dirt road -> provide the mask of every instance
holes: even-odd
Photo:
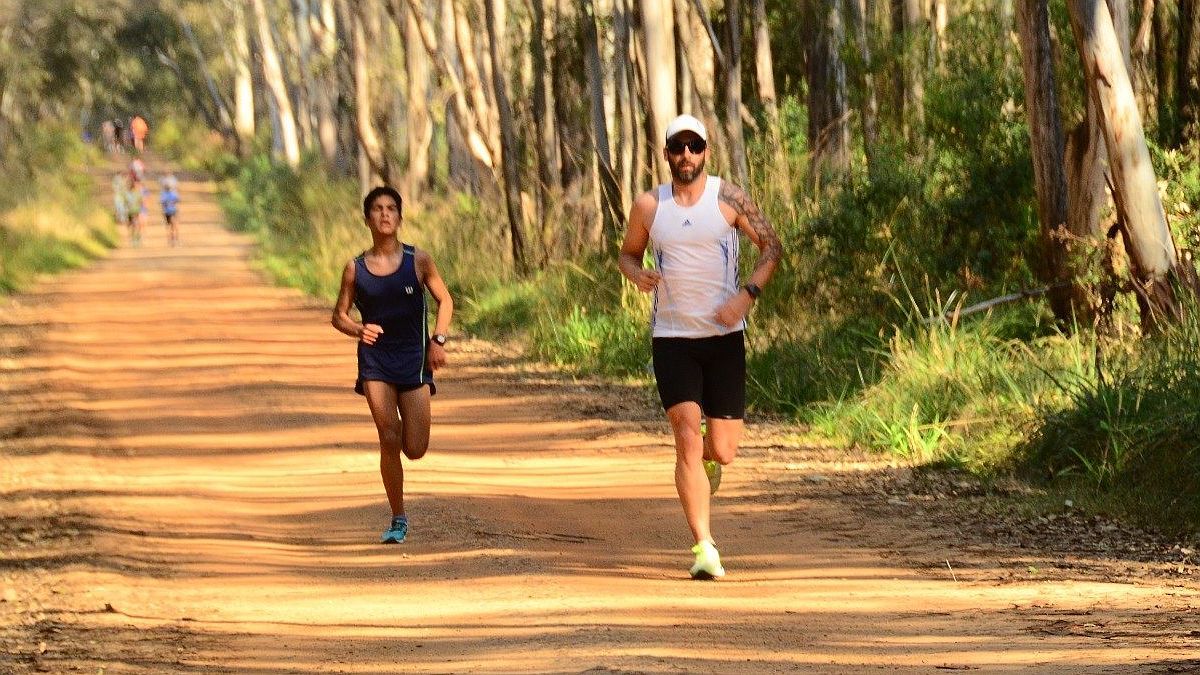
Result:
[[[182,248],[167,248],[163,228],[152,221],[141,248],[122,247],[103,262],[49,281],[0,306],[0,672],[173,673],[606,673],[933,672],[954,671],[1064,673],[1186,672],[1200,668],[1200,634],[1195,577],[1140,574],[1135,562],[1012,548],[939,518],[911,497],[882,494],[868,478],[897,474],[874,461],[801,448],[779,429],[752,425],[744,454],[727,474],[715,507],[714,527],[730,575],[717,583],[688,581],[687,532],[671,485],[672,451],[652,399],[637,390],[573,382],[521,367],[487,344],[455,341],[435,399],[433,444],[427,458],[408,465],[411,540],[397,547],[374,543],[388,516],[377,472],[377,445],[364,401],[353,393],[354,344],[328,326],[328,310],[266,283],[249,265],[250,243],[222,229],[210,184],[183,182]]]

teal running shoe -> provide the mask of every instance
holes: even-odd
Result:
[[[394,516],[388,529],[381,535],[381,543],[389,544],[390,543],[401,543],[405,541],[408,529],[408,522],[406,516]]]
[[[721,563],[719,553],[714,544],[709,541],[702,541],[693,546],[691,550],[696,556],[694,565],[690,569],[691,578],[695,580],[711,580],[725,576],[725,571]]]
[[[722,465],[718,462],[714,460],[703,460],[704,469],[710,485],[710,494],[715,494],[720,486],[722,475]]]

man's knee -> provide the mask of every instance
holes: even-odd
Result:
[[[406,444],[403,451],[406,457],[411,460],[416,460],[421,458],[426,454],[428,447],[428,441],[421,443]]]
[[[713,439],[711,446],[712,459],[723,465],[729,465],[734,459],[737,452],[737,439]]]

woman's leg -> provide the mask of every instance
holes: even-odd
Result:
[[[363,382],[364,390],[377,431],[380,445],[380,472],[393,517],[404,514],[403,489],[403,468],[402,464],[404,424],[398,413],[398,394],[395,386],[386,382],[370,380]]]

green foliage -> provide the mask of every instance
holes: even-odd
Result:
[[[1105,496],[1107,502],[1140,521],[1174,533],[1191,534],[1200,530],[1200,460],[1200,326],[1194,308],[1186,321],[1129,349],[1118,344],[1110,362],[1113,371],[1101,377],[1094,370],[1077,373],[1075,377],[1061,380],[1058,386],[1069,403],[1064,406],[1041,406],[1038,420],[1026,442],[1020,444],[1017,464],[1025,475]]]
[[[310,162],[295,170],[283,164],[274,163],[267,154],[258,154],[244,161],[220,201],[233,229],[254,234],[261,244],[260,261],[264,268],[280,284],[298,288],[315,297],[331,300],[336,296],[343,268],[347,261],[363,249],[364,235],[368,234],[362,223],[357,181],[332,180],[317,166]]]
[[[1062,399],[1054,383],[1079,374],[1086,366],[1087,343],[1082,338],[1053,335],[1027,340],[1003,337],[1009,330],[1003,317],[989,317],[963,325],[942,319],[929,324],[917,322],[896,331],[887,346],[879,380],[850,399],[822,406],[813,423],[831,434],[872,449],[883,450],[912,461],[950,461],[978,471],[990,471],[1003,464],[1038,406]]]
[[[219,178],[226,178],[234,175],[239,169],[238,157],[227,149],[223,140],[219,135],[189,120],[171,116],[160,121],[154,130],[153,147],[154,151],[170,157],[179,163],[184,170],[193,171],[202,171]]]
[[[42,125],[30,129],[7,146],[0,147],[0,183],[6,187],[0,194],[0,293],[10,293],[28,286],[38,275],[80,266],[104,254],[119,241],[113,219],[95,199],[92,179],[84,169],[94,158],[91,151],[66,127]]]

